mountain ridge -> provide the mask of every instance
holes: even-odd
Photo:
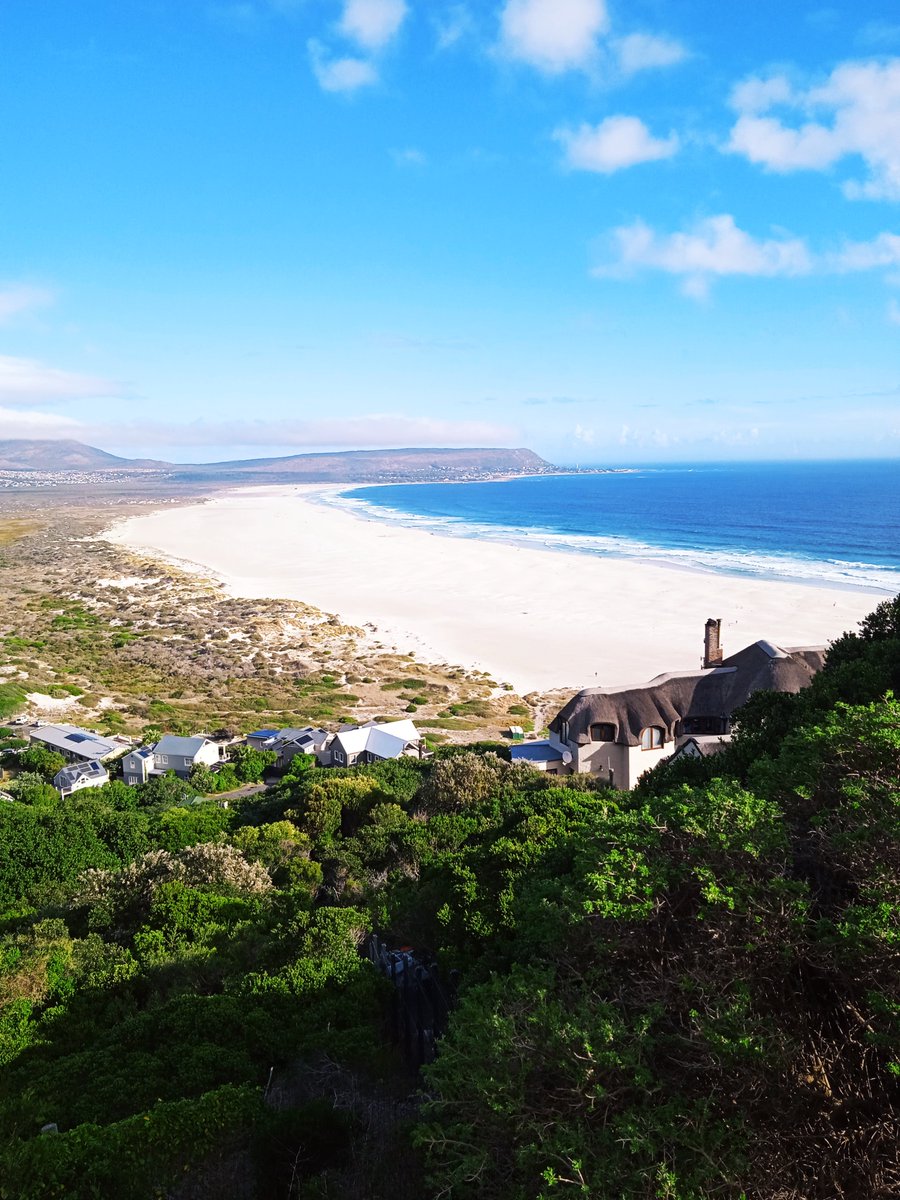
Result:
[[[285,478],[314,482],[325,481],[463,478],[489,475],[549,473],[557,469],[528,448],[408,448],[320,452],[204,463],[171,463],[159,460],[125,458],[73,440],[0,439],[0,469],[7,471],[74,472],[159,472],[178,479],[237,479],[246,477]]]

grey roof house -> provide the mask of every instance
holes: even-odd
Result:
[[[697,671],[662,674],[640,686],[584,689],[571,699],[550,723],[546,754],[555,748],[559,756],[547,770],[599,774],[615,787],[630,789],[639,777],[691,739],[695,742],[694,755],[718,751],[731,732],[732,716],[757,690],[795,693],[808,686],[825,661],[825,647],[782,648],[762,639],[729,657],[724,657],[720,642],[720,620],[707,621],[703,666]]]
[[[53,785],[59,791],[61,798],[65,798],[74,793],[83,789],[103,786],[109,779],[109,774],[105,767],[98,761],[91,761],[86,763],[73,764],[62,769],[54,776]]]
[[[30,732],[30,741],[62,754],[69,762],[84,762],[109,760],[122,753],[131,743],[129,739],[115,738],[105,738],[93,732],[69,725],[41,725]]]
[[[133,785],[146,782],[152,775],[162,775],[172,771],[181,778],[187,779],[194,765],[214,765],[221,761],[220,747],[204,736],[187,737],[165,734],[155,746],[144,747],[125,756],[122,764],[124,782]]]
[[[276,752],[276,766],[286,768],[295,756],[302,753],[313,755],[319,752],[331,735],[324,730],[308,726],[302,728],[268,729],[260,730],[247,735],[246,740],[247,745],[256,749]]]

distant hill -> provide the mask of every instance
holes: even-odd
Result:
[[[202,464],[173,464],[155,460],[127,459],[74,441],[24,440],[0,440],[0,470],[62,471],[161,471],[173,479],[188,481],[221,481],[261,478],[268,481],[315,482],[347,482],[463,479],[552,472],[555,468],[529,449],[481,448],[461,449],[431,448],[410,448],[306,454]]]
[[[476,448],[469,449],[405,448],[403,449],[353,451],[296,455],[283,457],[216,463],[177,469],[190,470],[192,474],[237,475],[291,476],[299,480],[344,482],[362,479],[429,478],[462,478],[473,476],[543,473],[555,468],[528,449]]]
[[[91,471],[165,469],[168,464],[152,460],[136,460],[123,458],[73,440],[44,440],[8,439],[0,441],[0,469],[7,470],[67,471],[78,470]]]

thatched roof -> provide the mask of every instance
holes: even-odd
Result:
[[[716,717],[726,720],[756,691],[763,690],[797,693],[809,684],[824,662],[825,649],[821,647],[782,649],[764,641],[759,641],[724,660],[720,666],[691,672],[662,674],[642,685],[618,688],[592,688],[581,691],[559,712],[550,725],[550,730],[559,736],[563,722],[568,722],[568,741],[580,744],[591,742],[590,726],[598,722],[616,726],[616,743],[639,746],[642,729],[653,726],[663,727],[667,741],[677,736],[676,725],[689,718]]]

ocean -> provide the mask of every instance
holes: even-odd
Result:
[[[339,501],[372,518],[387,519],[449,535],[535,544],[573,553],[634,558],[683,568],[869,590],[891,596],[900,592],[900,460],[885,461],[656,466],[636,468],[619,473],[540,476],[490,482],[391,485],[348,489]]]

